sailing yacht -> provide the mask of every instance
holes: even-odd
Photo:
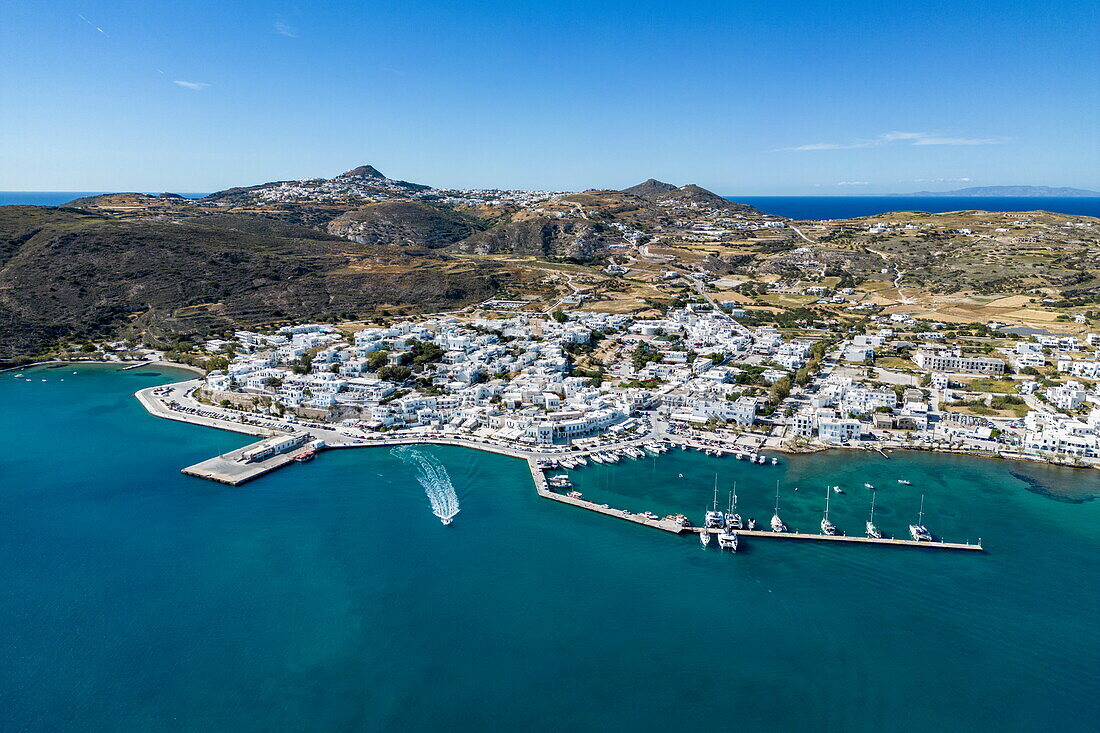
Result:
[[[836,526],[828,519],[829,511],[830,492],[827,486],[826,493],[826,506],[824,515],[821,521],[821,529],[823,534],[831,536],[836,535],[837,531]]]
[[[705,548],[709,545],[711,538],[711,533],[706,529],[704,528],[700,530],[700,539],[702,547]]]
[[[874,510],[876,494],[872,494],[872,501],[870,513],[870,518],[866,523],[866,533],[868,537],[876,539],[881,539],[882,535],[873,522],[874,516]]]
[[[724,514],[717,509],[717,474],[715,474],[714,499],[712,509],[706,512],[704,524],[705,528],[723,528],[726,524]]]
[[[910,536],[916,541],[932,541],[932,535],[923,524],[923,513],[924,495],[922,494],[920,510],[918,522],[916,525],[909,525]]]
[[[725,516],[726,526],[732,530],[741,529],[743,525],[741,515],[735,512],[737,500],[736,489],[736,482],[734,488],[731,494],[729,502],[729,509]]]
[[[779,499],[779,483],[777,480],[777,486],[775,508],[774,514],[770,521],[771,530],[778,533],[787,531],[787,528],[780,518],[778,513]]]

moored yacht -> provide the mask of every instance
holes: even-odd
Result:
[[[735,512],[737,503],[736,486],[736,482],[729,498],[729,509],[725,515],[726,525],[729,529],[733,530],[742,529],[743,525],[741,514]]]
[[[872,494],[872,501],[869,520],[866,523],[866,533],[868,537],[875,539],[881,539],[882,535],[874,523],[874,511],[876,494]]]
[[[705,527],[699,531],[701,545],[705,548],[708,547],[711,539],[711,534]]]
[[[923,510],[924,496],[922,493],[920,512],[917,524],[909,526],[910,535],[914,541],[930,541],[933,539],[931,534],[923,524]]]
[[[826,505],[824,514],[820,524],[822,533],[829,536],[836,535],[837,531],[836,527],[829,519],[829,507],[830,493],[827,487],[826,494]]]
[[[778,533],[787,531],[787,527],[782,521],[778,513],[779,503],[779,482],[777,481],[776,499],[774,513],[770,521],[771,530]]]
[[[718,533],[718,545],[721,549],[736,552],[738,544],[738,538],[736,532],[728,528]]]
[[[709,528],[724,528],[726,523],[724,514],[717,509],[717,473],[715,476],[714,499],[711,510],[706,511],[704,523],[704,527]]]

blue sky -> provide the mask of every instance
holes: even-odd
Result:
[[[652,176],[679,184],[694,182],[727,195],[872,193],[1004,184],[1064,185],[1100,189],[1100,3],[1051,0],[940,2],[656,2],[299,2],[92,2],[0,0],[0,190],[145,190],[206,191],[279,179],[328,176],[367,162],[393,177],[443,186],[571,189],[624,187]]]

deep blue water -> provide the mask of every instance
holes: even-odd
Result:
[[[1000,212],[1043,210],[1065,214],[1100,217],[1100,197],[1068,198],[1048,197],[920,197],[898,196],[732,196],[730,200],[751,205],[767,213],[803,220],[861,217],[896,211],[921,211],[933,213],[962,210],[980,210]]]
[[[109,192],[77,192],[55,191],[0,191],[0,205],[21,205],[58,206],[78,198],[99,195]],[[190,198],[201,198],[206,193],[180,193],[180,195]],[[155,194],[161,192],[145,192]]]
[[[984,538],[985,554],[746,538],[736,556],[702,550],[696,542],[537,498],[524,462],[457,448],[422,448],[439,459],[458,493],[462,509],[451,528],[439,524],[411,467],[382,447],[329,452],[235,489],[184,476],[179,468],[246,443],[250,438],[149,417],[132,397],[133,390],[175,378],[174,373],[89,366],[0,375],[0,730],[369,731],[675,731],[686,730],[999,731],[1086,730],[1099,720],[1100,473],[923,454],[834,452],[786,459],[774,468],[683,452],[574,472],[585,494],[622,506],[698,514],[710,502],[715,471],[723,492],[737,480],[743,514],[768,517],[776,479],[784,483],[783,514],[795,528],[810,529],[819,518],[825,483],[848,487],[831,505],[840,528],[858,532],[869,500],[862,481],[879,483],[879,525],[901,533],[926,492],[929,528],[949,538]]]
[[[798,219],[823,219],[868,216],[886,212],[915,210],[930,212],[939,212],[972,209],[992,211],[1020,211],[1043,210],[1066,214],[1100,217],[1100,198],[1093,198],[951,197],[813,196],[733,196],[728,199],[754,206],[767,213]],[[105,192],[34,192],[0,191],[0,205],[14,204],[56,206],[80,197],[98,195]],[[205,193],[182,193],[189,198],[201,198]]]

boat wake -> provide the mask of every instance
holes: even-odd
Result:
[[[431,455],[408,446],[392,448],[391,453],[405,463],[414,466],[417,472],[416,476],[430,502],[433,513],[439,518],[442,524],[449,525],[460,510],[458,497],[445,468],[439,460]]]

